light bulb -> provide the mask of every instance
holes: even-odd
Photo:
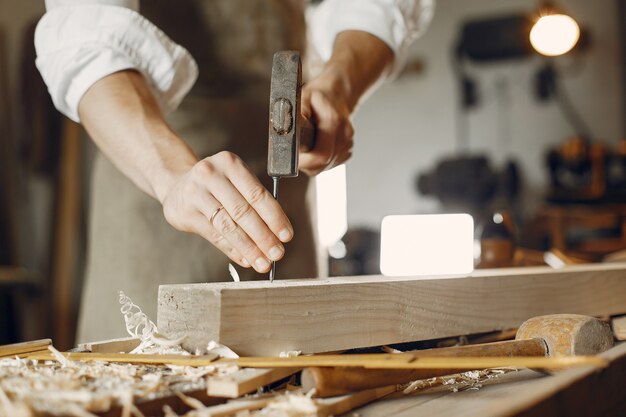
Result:
[[[541,54],[547,56],[557,56],[562,55],[570,51],[576,44],[580,37],[580,29],[576,21],[569,16],[562,14],[553,14],[540,17],[539,20],[535,23],[530,32],[530,41],[534,49]]]

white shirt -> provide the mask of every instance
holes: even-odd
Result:
[[[77,109],[83,94],[98,80],[117,71],[132,69],[139,71],[146,80],[164,113],[174,110],[193,86],[198,74],[197,64],[187,50],[175,43],[153,24],[139,14],[139,0],[46,0],[47,11],[38,24],[35,35],[37,57],[36,64],[46,84],[56,108],[74,121],[79,121]],[[330,58],[335,38],[341,32],[347,30],[361,30],[372,34],[386,43],[395,54],[394,73],[403,65],[409,44],[420,35],[431,20],[434,7],[434,0],[324,0],[309,18],[309,31],[313,45],[324,61]]]

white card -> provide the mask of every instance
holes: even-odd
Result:
[[[381,272],[387,276],[427,276],[450,275],[467,275],[473,271],[474,263],[474,225],[473,218],[468,214],[437,214],[435,215],[397,215],[387,216],[382,220],[381,237]]]

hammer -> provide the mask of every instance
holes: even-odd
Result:
[[[273,197],[278,198],[278,191],[279,179],[283,177],[298,177],[298,156],[300,151],[306,152],[311,150],[314,146],[315,138],[315,129],[311,122],[301,115],[301,104],[302,75],[300,54],[296,51],[282,51],[274,53],[271,79],[271,86],[269,108],[268,161],[267,168],[268,175],[273,179]],[[270,273],[270,281],[273,281],[275,274],[275,262],[272,262],[272,267]]]
[[[613,346],[613,335],[608,325],[595,318],[581,315],[559,314],[535,317],[524,322],[518,330],[515,340],[464,346],[423,350],[414,352],[417,357],[440,357],[549,356],[593,355],[602,352]],[[345,367],[327,368],[313,367],[302,370],[301,384],[305,392],[314,388],[316,397],[331,397],[368,389],[406,383],[417,380],[452,374],[467,371],[446,369],[435,370],[369,369]]]

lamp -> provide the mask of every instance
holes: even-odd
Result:
[[[579,25],[574,19],[555,7],[551,2],[545,2],[540,9],[539,14],[530,31],[529,37],[532,47],[539,53],[546,56],[559,56],[567,53],[573,49],[577,44],[581,36],[581,31]]]

